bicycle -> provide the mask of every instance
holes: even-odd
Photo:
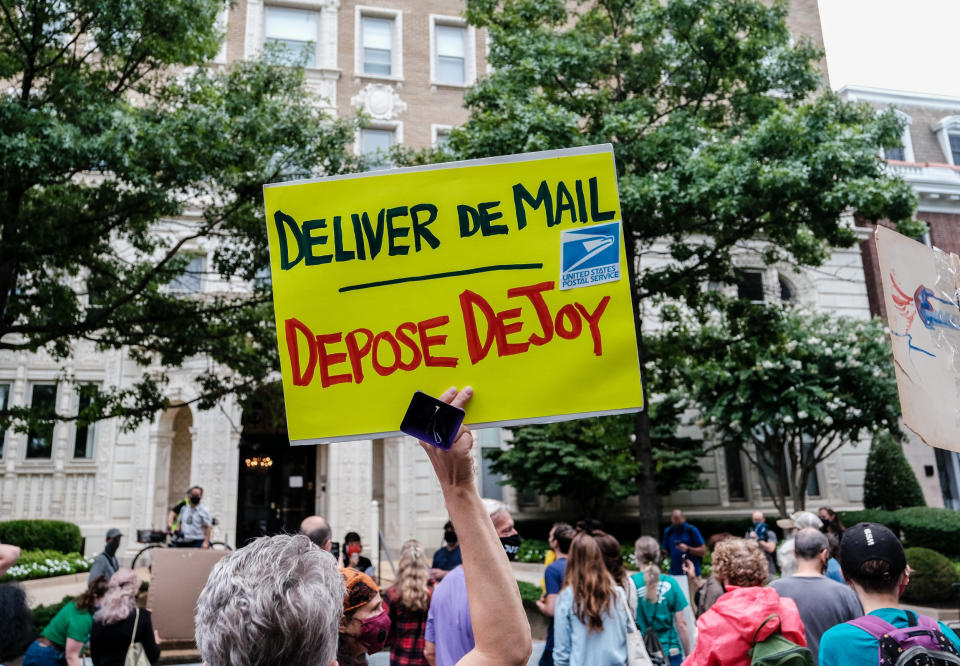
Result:
[[[173,547],[177,540],[176,535],[165,531],[151,529],[137,529],[137,542],[147,544],[135,556],[131,565],[132,570],[142,566],[151,569],[153,554],[154,549]],[[211,541],[209,547],[213,550],[221,550],[232,551],[231,547],[223,541]],[[217,519],[213,519],[213,526],[218,524]]]

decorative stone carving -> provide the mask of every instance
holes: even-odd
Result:
[[[359,110],[364,110],[375,120],[395,120],[399,114],[406,112],[407,104],[402,100],[394,87],[388,85],[376,83],[371,83],[364,86],[351,100],[352,105]]]

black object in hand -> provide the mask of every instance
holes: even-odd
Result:
[[[448,450],[452,445],[454,441],[465,416],[465,411],[417,390],[413,396],[400,427],[402,432],[444,450]]]

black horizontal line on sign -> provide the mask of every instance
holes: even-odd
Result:
[[[422,281],[497,271],[542,269],[543,263],[527,263],[525,264],[509,264],[495,265],[416,276],[404,277],[346,286],[339,288],[339,292],[344,292],[410,282]]]

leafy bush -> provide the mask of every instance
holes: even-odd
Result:
[[[907,507],[921,507],[926,505],[920,486],[912,469],[904,456],[901,445],[891,434],[883,432],[874,437],[868,456],[864,482],[864,506],[869,509],[895,510]]]
[[[520,592],[523,604],[528,607],[536,609],[536,602],[543,597],[543,589],[537,585],[523,581],[518,580],[517,582]]]
[[[530,563],[542,563],[547,553],[550,549],[548,542],[536,539],[524,539],[519,548],[516,558],[516,561]]]
[[[65,554],[51,550],[22,552],[19,559],[0,580],[2,583],[52,577],[89,571],[95,558],[87,558],[75,552]]]
[[[900,522],[897,516],[897,512],[880,509],[865,509],[867,510],[840,512],[839,516],[844,526],[849,527],[862,522],[870,522],[882,524],[887,527],[896,534],[900,534]]]
[[[49,605],[41,605],[33,609],[32,614],[33,625],[35,633],[39,635],[46,627],[53,618],[64,606],[73,601],[75,597],[69,595],[64,597],[60,602]]]
[[[51,520],[15,520],[0,523],[0,542],[16,545],[23,550],[51,550],[63,553],[70,553],[79,552],[82,548],[82,536],[78,526],[70,522]]]
[[[953,564],[948,558],[933,550],[926,548],[907,548],[906,553],[907,560],[912,570],[909,583],[903,595],[904,600],[915,602],[940,602],[949,600],[953,595],[953,583],[960,582],[960,576]]]
[[[898,510],[896,514],[907,545],[911,547],[918,547],[929,548],[950,556],[960,556],[960,513],[949,509],[926,507],[914,507]]]

